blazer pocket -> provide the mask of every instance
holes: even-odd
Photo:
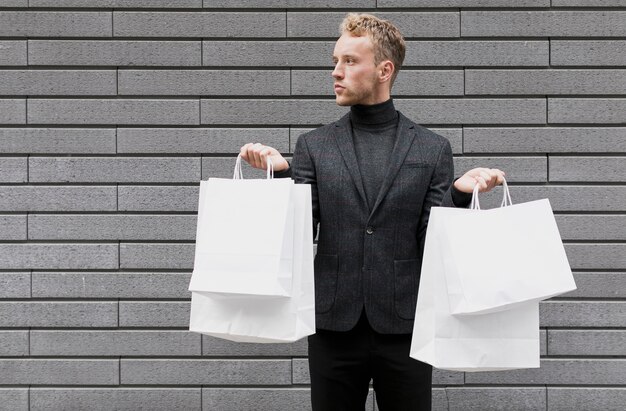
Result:
[[[394,260],[394,271],[395,279],[394,283],[395,293],[395,304],[396,314],[401,318],[409,320],[414,319],[415,315],[417,296],[417,290],[419,285],[420,269],[420,259],[408,259],[406,260]]]
[[[401,167],[404,168],[424,168],[431,167],[431,164],[422,162],[404,162]]]
[[[314,261],[315,302],[315,311],[318,313],[324,313],[330,310],[334,306],[337,289],[338,255],[322,254],[316,254]]]

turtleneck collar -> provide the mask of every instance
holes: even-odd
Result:
[[[368,126],[385,125],[391,123],[397,120],[398,114],[393,103],[393,99],[390,99],[382,103],[371,105],[352,105],[350,111],[350,116],[351,120],[354,125],[370,125]]]

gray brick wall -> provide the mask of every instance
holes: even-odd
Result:
[[[615,0],[0,0],[0,410],[137,410],[310,410],[306,340],[290,344],[239,344],[187,332],[190,296],[187,287],[192,267],[199,178],[229,176],[240,145],[259,140],[289,155],[299,134],[340,116],[346,110],[335,105],[330,84],[331,56],[338,24],[347,10],[372,12],[397,23],[407,38],[407,59],[394,89],[395,103],[404,113],[451,140],[457,172],[482,164],[506,170],[515,203],[549,197],[579,289],[541,304],[541,369],[472,374],[434,370],[433,410],[622,410],[626,401],[626,29],[626,1]],[[488,208],[498,205],[500,193],[489,193],[483,201]],[[375,410],[374,395],[370,392],[366,410]],[[246,167],[247,176],[262,175]]]

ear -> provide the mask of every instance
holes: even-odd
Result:
[[[389,60],[385,60],[380,63],[379,70],[379,80],[381,83],[385,82],[390,81],[395,70],[395,67],[393,63]]]

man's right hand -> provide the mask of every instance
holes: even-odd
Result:
[[[271,160],[275,172],[283,171],[289,169],[289,164],[279,152],[274,148],[257,143],[248,143],[241,147],[240,152],[241,157],[253,167],[259,169],[267,170],[267,157]]]

